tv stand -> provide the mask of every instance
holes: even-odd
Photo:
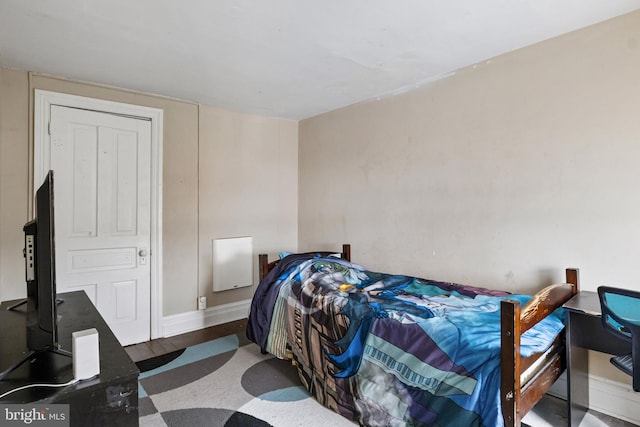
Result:
[[[19,307],[25,304],[27,304],[28,300],[29,299],[23,299],[7,307],[7,310],[12,311],[16,310]],[[58,305],[64,302],[65,301],[61,298],[56,298],[56,304]]]
[[[37,350],[30,350],[9,367],[0,373],[0,381],[25,362],[30,359],[37,356],[41,353],[47,352],[51,352],[63,355],[68,357],[72,357],[72,353],[63,349],[59,348],[48,348]],[[23,299],[8,306],[7,309],[9,311],[16,311],[20,307],[28,303],[28,299]],[[60,305],[64,300],[61,298],[56,298],[56,305]]]
[[[8,307],[7,308],[8,311],[13,311],[17,309],[19,307],[27,303],[28,299],[24,299]]]
[[[26,315],[20,310],[6,310],[10,306],[17,304],[19,300],[3,302],[0,306],[0,369],[4,378],[0,381],[0,395],[16,388],[35,383],[66,383],[73,379],[72,358],[68,357],[72,344],[71,332],[93,328],[98,330],[99,338],[100,372],[99,376],[60,388],[33,387],[18,391],[0,399],[0,404],[15,404],[32,403],[39,404],[62,403],[69,404],[71,426],[105,425],[138,426],[138,379],[139,371],[84,292],[77,291],[57,295],[65,301],[58,306],[58,339],[60,348],[29,354],[26,343]]]
[[[56,353],[68,357],[72,357],[72,353],[68,351],[59,348],[55,349],[51,348],[50,349],[32,350],[28,351],[25,355],[18,359],[16,362],[0,373],[0,382],[8,375],[29,359],[35,358],[42,353],[49,352]]]

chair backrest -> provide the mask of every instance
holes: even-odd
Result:
[[[602,321],[604,328],[620,338],[631,342],[631,355],[619,355],[611,359],[612,363],[617,367],[626,373],[632,376],[633,391],[640,392],[640,292],[624,289],[605,286],[600,286],[598,292],[602,313]]]
[[[602,320],[604,328],[617,336],[628,341],[632,341],[632,337],[634,333],[640,333],[640,292],[631,290],[606,286],[599,286],[598,291],[602,313]],[[636,339],[640,339],[639,335]]]

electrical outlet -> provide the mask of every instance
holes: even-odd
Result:
[[[207,300],[206,296],[201,296],[199,297],[198,298],[198,310],[205,310],[207,306]]]

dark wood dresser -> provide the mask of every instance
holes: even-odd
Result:
[[[12,393],[0,400],[0,404],[69,404],[71,426],[131,426],[138,425],[138,381],[139,371],[89,299],[83,291],[57,294],[62,301],[58,306],[58,337],[61,349],[71,352],[72,343],[71,336],[72,332],[93,328],[97,329],[99,336],[100,374],[96,377],[61,388],[34,387]],[[23,385],[39,383],[66,383],[74,377],[71,357],[51,352],[44,352],[33,357],[18,367],[0,382],[0,395]],[[17,301],[7,301],[0,304],[0,372],[4,371],[27,352],[26,339],[26,320],[25,305],[11,312],[6,308]]]

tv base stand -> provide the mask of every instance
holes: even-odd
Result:
[[[29,299],[23,299],[7,307],[7,310],[12,311],[16,310],[19,307],[25,304],[27,304],[28,300]],[[58,305],[62,303],[63,301],[64,300],[60,298],[56,298],[56,304]]]
[[[28,300],[26,299],[25,299],[18,302],[7,307],[7,310],[12,311],[25,304],[27,304]]]
[[[0,382],[0,395],[28,384],[67,383],[73,379],[72,358],[68,357],[72,344],[72,332],[93,328],[97,329],[99,336],[100,374],[96,377],[59,388],[32,387],[17,391],[0,399],[1,404],[23,404],[27,403],[42,404],[60,403],[69,405],[70,426],[117,425],[121,427],[138,425],[138,379],[139,371],[84,292],[78,291],[59,295],[64,299],[64,304],[58,305],[58,340],[61,348],[29,354],[26,343],[26,316],[22,310],[12,311],[5,309],[19,301],[4,301],[0,306],[0,369],[3,376]]]
[[[57,349],[52,349],[32,350],[28,352],[5,370],[0,373],[0,382],[8,375],[16,369],[25,362],[33,358],[37,358],[41,354],[47,352],[51,352],[63,355],[72,358],[72,353],[68,351],[59,348]]]

